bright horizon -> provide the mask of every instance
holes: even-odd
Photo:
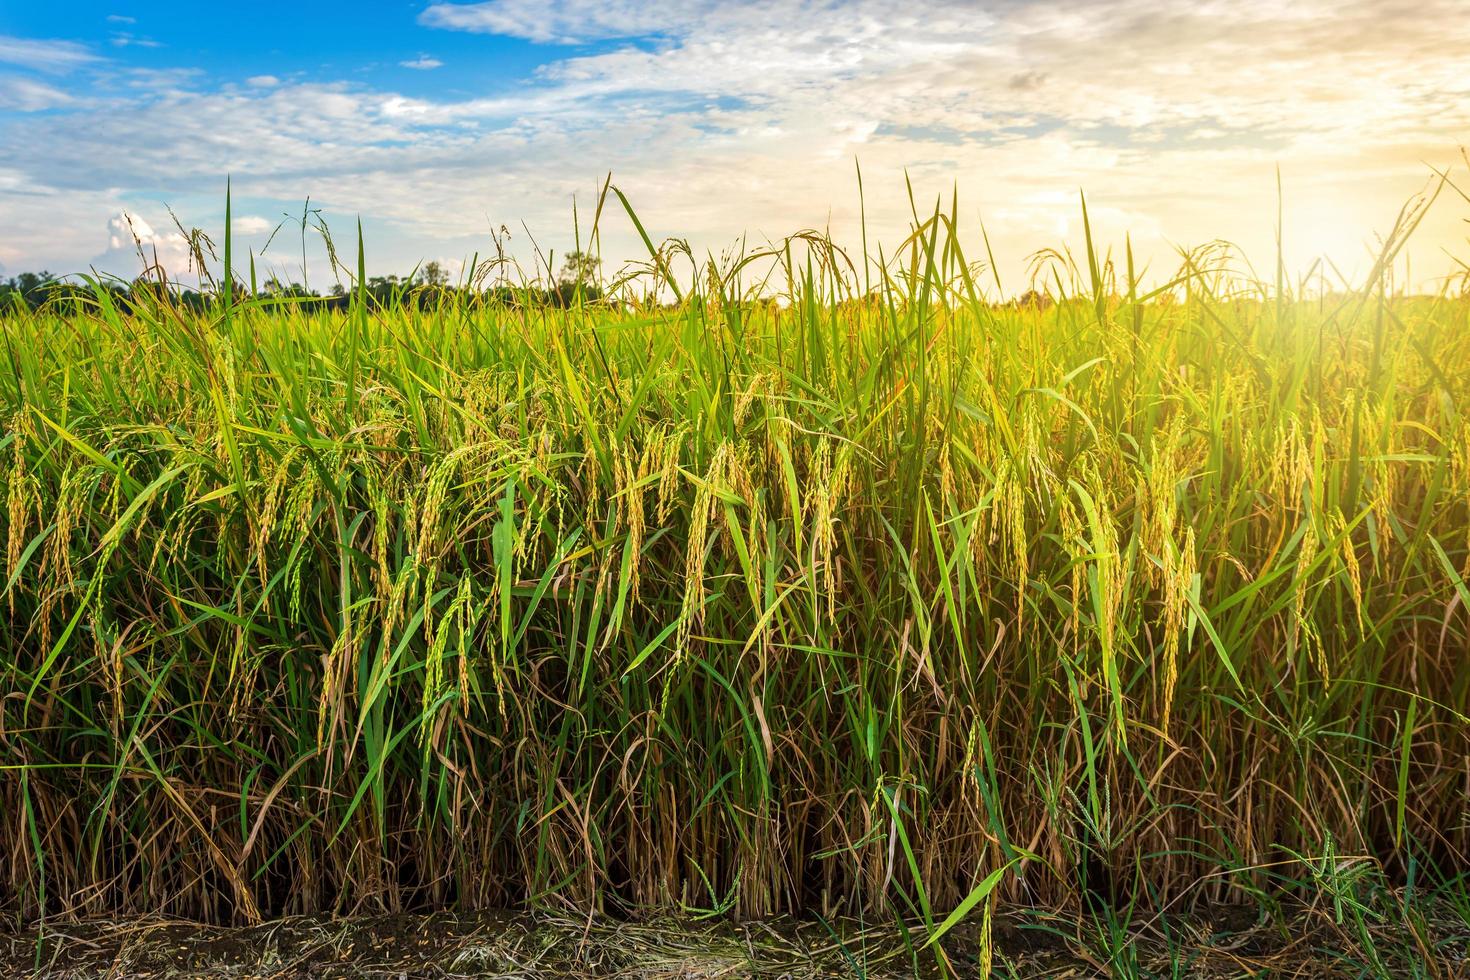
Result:
[[[983,219],[1008,293],[1022,290],[1027,256],[1044,247],[1082,247],[1079,189],[1086,192],[1096,239],[1118,251],[1127,232],[1142,265],[1171,272],[1175,247],[1230,240],[1268,277],[1276,256],[1277,170],[1283,187],[1285,264],[1297,275],[1325,256],[1350,279],[1367,271],[1374,234],[1388,232],[1401,206],[1443,172],[1469,191],[1470,84],[1461,55],[1470,49],[1470,25],[1457,2],[1163,3],[1144,13],[1123,2],[645,4],[584,2],[388,3],[371,15],[343,3],[264,7],[247,19],[176,4],[70,4],[64,20],[55,10],[0,2],[0,277],[25,271],[137,273],[126,215],[175,278],[184,273],[184,246],[168,214],[220,237],[226,173],[233,179],[236,253],[259,252],[285,214],[299,215],[307,196],[341,238],[363,218],[370,274],[404,273],[422,258],[449,265],[493,252],[492,231],[508,226],[514,255],[533,262],[526,226],[543,251],[573,248],[573,198],[585,236],[601,180],[610,171],[654,238],[687,237],[698,255],[817,227],[855,250],[861,241],[854,160],[862,164],[870,242],[898,245],[910,225],[906,173],[922,213],[957,189],[967,245],[978,259]],[[1464,269],[1470,202],[1448,186],[1405,252],[1416,287]],[[602,251],[608,271],[645,252],[617,207],[604,216]],[[301,279],[299,239],[288,226],[260,262],[263,271]],[[314,247],[307,256],[312,286],[330,286],[326,261]]]

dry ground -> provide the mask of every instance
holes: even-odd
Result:
[[[910,977],[916,974],[912,959],[890,926],[862,929],[854,923],[838,924],[836,933],[820,922],[731,924],[665,920],[634,923],[486,912],[478,915],[389,915],[337,920],[299,916],[248,928],[207,927],[162,919],[64,924],[0,936],[0,976],[80,980],[84,978],[426,978],[493,977],[527,979],[615,977],[666,980],[677,978],[729,978]],[[1226,909],[1214,917],[1176,925],[1173,957],[1158,934],[1142,930],[1134,936],[1138,974],[1105,964],[1096,944],[1067,941],[1060,934],[1076,932],[1076,922],[997,919],[994,976],[1080,978],[1130,975],[1208,977],[1370,977],[1349,939],[1323,920],[1308,928],[1305,918],[1289,929],[1258,922],[1247,911]],[[1389,975],[1467,976],[1464,941],[1436,954],[1437,964],[1396,963]],[[978,934],[961,929],[947,946],[961,976],[978,975]],[[920,953],[919,974],[931,974],[933,957]]]

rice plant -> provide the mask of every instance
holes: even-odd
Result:
[[[290,913],[526,906],[584,913],[659,909],[721,917],[846,916],[916,925],[915,956],[939,955],[952,926],[1020,906],[1122,917],[1213,902],[1346,903],[1338,918],[1360,928],[1355,874],[1397,888],[1429,867],[1452,879],[1470,849],[1470,585],[1470,297],[1395,290],[1393,259],[1419,212],[1408,210],[1367,281],[1331,291],[1257,282],[1227,247],[1181,253],[1178,272],[1145,287],[1127,250],[1036,256],[1034,294],[1009,302],[948,209],[919,214],[897,251],[850,254],[817,234],[718,259],[651,238],[619,193],[598,222],[624,208],[650,250],[597,300],[579,288],[564,306],[518,300],[515,285],[382,304],[367,296],[361,243],[348,301],[333,310],[255,292],[224,241],[225,275],[202,310],[161,290],[123,305],[101,280],[62,303],[5,312],[1,392],[6,510],[0,716],[0,906],[13,919],[150,912],[224,923]]]

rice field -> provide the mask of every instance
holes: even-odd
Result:
[[[1002,288],[981,236],[943,208],[917,214],[907,241],[845,250],[815,233],[718,260],[650,237],[618,194],[597,221],[630,220],[650,252],[611,281],[554,305],[498,262],[467,277],[494,290],[436,289],[396,303],[366,293],[362,243],[336,306],[255,293],[228,242],[212,300],[184,305],[164,289],[120,295],[96,280],[42,308],[5,311],[0,468],[6,499],[0,718],[0,908],[12,923],[142,914],[245,926],[280,916],[510,908],[574,917],[849,920],[894,929],[913,964],[966,976],[1003,969],[990,924],[1024,909],[1093,947],[1114,975],[1140,975],[1125,936],[1213,908],[1247,906],[1265,917],[1313,914],[1356,942],[1356,975],[1453,976],[1470,929],[1470,297],[1453,286],[1427,296],[1395,286],[1396,257],[1420,212],[1407,209],[1365,282],[1255,275],[1228,246],[1180,253],[1177,273],[1142,277],[1124,243],[1036,255],[1027,299]]]

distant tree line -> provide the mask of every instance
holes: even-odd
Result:
[[[39,273],[24,272],[16,276],[0,281],[0,304],[8,308],[19,302],[34,308],[42,304],[60,284],[56,277],[47,270]]]
[[[371,276],[362,284],[361,292],[370,306],[382,309],[420,309],[472,300],[515,306],[568,307],[579,301],[592,303],[605,297],[596,280],[599,259],[576,251],[566,256],[559,276],[549,284],[534,282],[518,285],[502,283],[489,286],[451,283],[449,273],[440,262],[429,261],[412,274]],[[129,282],[105,279],[98,282],[62,279],[47,271],[25,272],[0,281],[0,311],[12,310],[18,305],[35,310],[47,304],[65,306],[72,302],[95,301],[99,286],[120,306],[158,302],[162,291],[175,306],[202,310],[213,304],[217,295],[174,284],[164,287],[154,278],[144,276]],[[232,287],[236,302],[255,299],[267,308],[285,309],[340,310],[349,308],[358,295],[358,286],[337,282],[325,293],[272,275],[258,284],[236,280]]]

